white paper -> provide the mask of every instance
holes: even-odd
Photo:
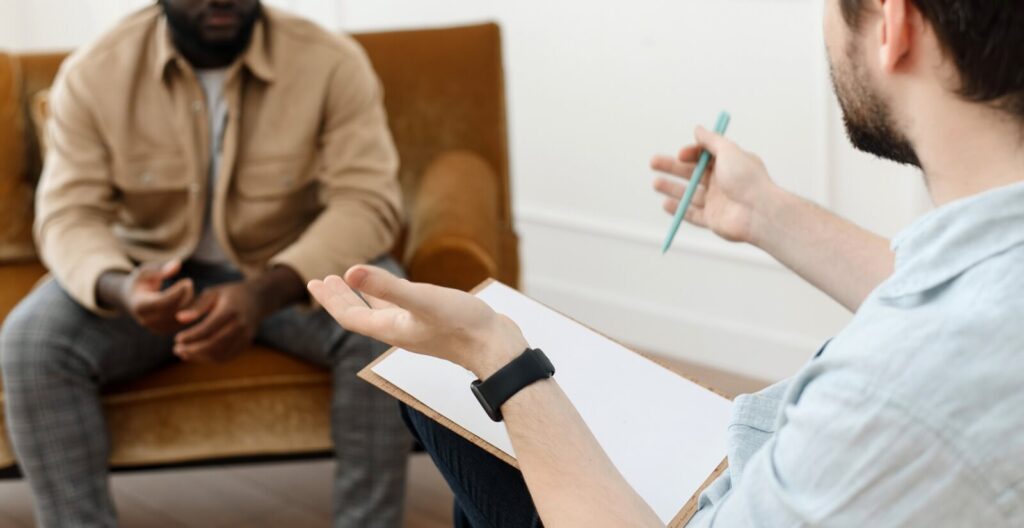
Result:
[[[726,431],[731,415],[732,402],[660,366],[496,281],[479,292],[478,296],[498,312],[506,314],[520,326],[531,347],[542,349],[556,368],[555,377],[617,468],[667,525],[725,457]],[[465,369],[443,360],[398,350],[372,368],[374,372],[442,415],[511,456],[515,455],[503,423],[491,422],[468,388],[475,377]]]

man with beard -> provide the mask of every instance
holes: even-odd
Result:
[[[356,378],[356,372],[386,348],[380,342],[340,329],[322,309],[311,309],[304,285],[307,280],[371,260],[398,273],[397,265],[386,257],[401,221],[397,158],[387,125],[379,83],[363,51],[349,38],[332,34],[311,23],[262,6],[258,0],[163,0],[134,14],[98,40],[74,53],[63,65],[51,93],[47,157],[38,193],[36,235],[41,256],[54,276],[23,301],[5,322],[0,347],[7,423],[20,466],[34,493],[38,523],[45,527],[108,527],[117,524],[107,482],[108,440],[98,393],[103,386],[135,378],[172,361],[223,361],[240,353],[255,340],[334,371],[331,419],[338,467],[334,481],[335,527],[399,527],[409,438],[390,399]]]
[[[762,161],[724,138],[698,128],[696,146],[683,149],[678,158],[656,157],[655,168],[687,178],[702,147],[715,155],[714,166],[687,219],[728,239],[755,244],[856,312],[852,322],[794,377],[759,393],[737,397],[727,450],[730,468],[702,494],[691,526],[1024,526],[1024,325],[1024,58],[1024,7],[1018,2],[966,0],[827,0],[825,36],[836,87],[851,140],[861,150],[921,168],[937,209],[910,225],[888,248],[886,242],[772,185]],[[451,360],[474,372],[480,380],[501,382],[502,400],[483,400],[503,415],[522,474],[415,411],[404,409],[406,419],[455,491],[458,526],[523,527],[664,526],[611,463],[545,365],[514,324],[474,297],[437,287],[400,281],[381,269],[357,265],[343,277],[311,282],[309,288],[342,325],[411,350]],[[673,213],[686,184],[668,178],[655,185],[668,196],[667,209]],[[359,289],[375,308],[364,307],[348,288]]]

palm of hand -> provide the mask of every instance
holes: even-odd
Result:
[[[484,336],[496,317],[495,312],[480,299],[460,291],[432,285],[401,282],[402,298],[399,305],[363,291],[361,295],[370,304],[369,308],[341,278],[332,275],[322,282],[316,281],[310,284],[310,292],[342,326],[387,343],[415,352],[434,356],[460,363],[464,356],[485,340]]]

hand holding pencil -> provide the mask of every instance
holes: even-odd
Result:
[[[663,207],[670,214],[675,215],[698,165],[703,151],[709,152],[711,159],[693,193],[691,202],[684,219],[697,226],[709,229],[719,236],[731,241],[754,243],[756,236],[757,217],[775,204],[781,190],[771,180],[763,162],[758,156],[744,150],[725,137],[698,126],[695,132],[696,144],[683,147],[676,156],[657,155],[651,161],[651,168],[664,174],[655,179],[654,188],[666,197]]]

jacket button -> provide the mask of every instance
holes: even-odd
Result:
[[[192,109],[194,113],[198,113],[201,112],[203,106],[201,101],[197,100],[194,100],[192,104]]]
[[[140,177],[141,180],[143,184],[149,185],[152,181],[152,177],[150,173],[143,173]]]
[[[189,184],[189,189],[192,194],[197,194],[200,190],[200,186],[198,182],[193,182]]]

